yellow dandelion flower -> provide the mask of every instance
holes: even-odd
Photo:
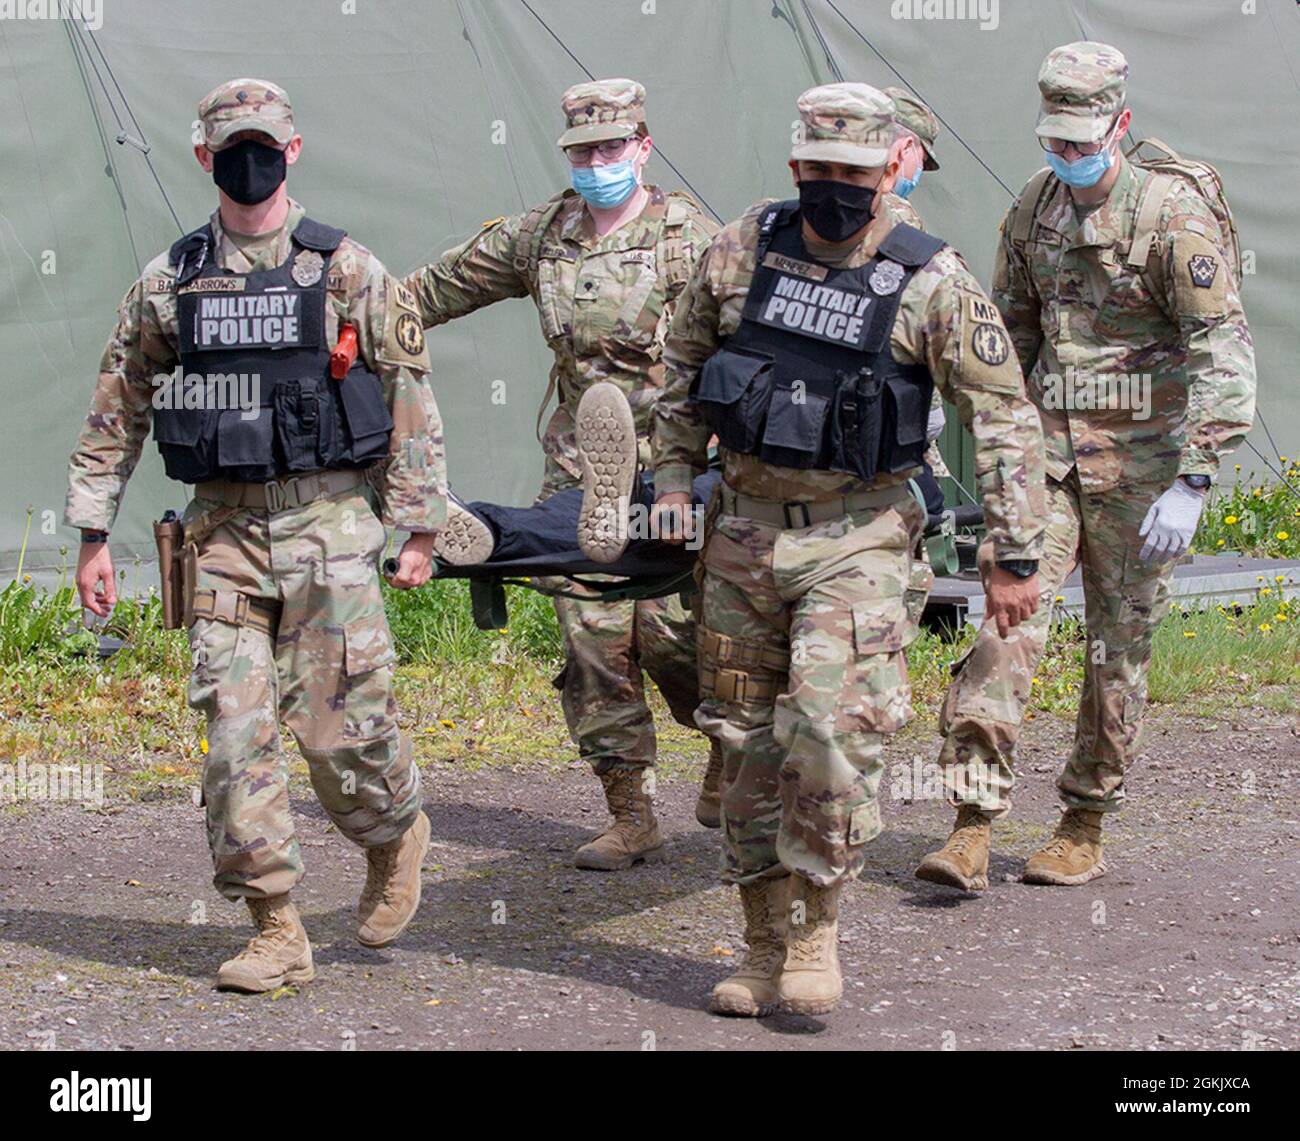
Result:
[[[1290,621],[1290,615],[1283,611],[1278,613],[1275,617],[1275,621],[1280,622],[1286,622]]]
[[[1216,545],[1219,547],[1225,546],[1225,540],[1221,539],[1218,540]]]
[[[1271,623],[1264,623],[1259,625],[1258,629],[1262,632],[1267,633],[1271,632],[1272,628]]]
[[[1182,635],[1186,638],[1197,638],[1197,632],[1193,631],[1184,631]]]
[[[1224,521],[1227,526],[1235,525],[1239,521],[1237,516],[1233,515],[1230,515],[1225,517]]]
[[[1289,532],[1285,531],[1280,531],[1276,533],[1276,538],[1281,541],[1285,541],[1289,539]]]
[[[205,757],[209,752],[209,743],[207,737],[202,737],[200,741],[200,751]]]
[[[447,719],[440,719],[439,724],[449,729],[454,729],[455,725],[454,721]]]

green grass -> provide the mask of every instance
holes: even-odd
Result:
[[[1281,482],[1271,483],[1253,480],[1214,490],[1199,525],[1193,548],[1197,553],[1210,554],[1236,552],[1253,557],[1288,559],[1300,558],[1300,500]],[[1281,467],[1292,487],[1300,487],[1300,463],[1283,456]]]
[[[85,629],[72,586],[40,591],[23,573],[21,557],[17,574],[0,592],[0,759],[25,758],[55,762],[104,763],[110,771],[131,774],[135,795],[150,796],[193,783],[205,751],[202,722],[185,704],[190,657],[185,633],[162,629],[160,604],[155,596],[121,601],[102,632],[124,639],[124,648],[106,660],[98,658],[96,637]],[[551,600],[525,588],[507,588],[509,624],[505,631],[480,631],[473,625],[468,582],[445,579],[408,593],[385,589],[385,601],[399,657],[396,686],[402,721],[422,761],[463,764],[571,763],[576,759],[551,680],[562,665],[561,639]],[[1258,605],[1239,611],[1172,612],[1157,631],[1149,686],[1152,704],[1173,706],[1186,716],[1215,716],[1229,706],[1256,706],[1284,716],[1295,713],[1300,695],[1300,602],[1285,602],[1277,592],[1296,583],[1261,580]],[[1198,550],[1238,550],[1259,556],[1300,557],[1300,511],[1282,486],[1245,485],[1219,494],[1208,507],[1198,538]],[[1085,639],[1080,621],[1066,620],[1055,625],[1034,685],[1031,714],[1073,716],[1082,683]],[[914,700],[921,728],[932,727],[950,678],[950,665],[970,644],[975,632],[967,628],[953,643],[925,633],[908,650]],[[657,692],[652,696],[666,771],[697,766],[706,754],[698,734],[674,724]],[[1287,474],[1300,479],[1300,465],[1291,464]]]

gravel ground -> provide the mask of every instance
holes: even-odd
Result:
[[[1068,743],[1070,725],[1042,717],[1027,726],[1014,817],[996,826],[991,890],[976,897],[916,881],[911,870],[947,833],[951,811],[939,801],[895,801],[884,778],[886,833],[873,845],[864,875],[846,891],[840,937],[847,992],[839,1010],[823,1019],[722,1020],[703,1012],[702,1003],[741,950],[739,901],[716,880],[718,836],[693,822],[694,786],[688,780],[660,781],[660,812],[672,856],[667,863],[615,874],[576,871],[569,855],[605,818],[596,782],[576,763],[509,771],[440,764],[424,772],[434,840],[425,868],[422,910],[396,947],[375,953],[355,943],[353,910],[365,872],[361,855],[335,834],[305,788],[294,797],[308,873],[296,896],[315,947],[318,978],[300,991],[250,997],[212,991],[211,974],[249,935],[246,913],[213,893],[199,810],[182,798],[116,806],[110,783],[107,810],[27,804],[0,814],[0,1046],[11,1049],[286,1048],[326,1049],[565,1048],[1274,1049],[1300,1047],[1300,889],[1298,882],[1300,743],[1294,729],[1153,719],[1144,756],[1129,779],[1129,806],[1106,831],[1110,874],[1081,888],[1028,887],[1015,881],[1022,861],[1048,833],[1054,816],[1054,773]],[[891,748],[890,767],[936,752],[929,740],[905,737]]]

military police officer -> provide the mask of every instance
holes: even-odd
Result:
[[[756,1016],[777,1007],[808,1015],[831,1010],[843,992],[836,950],[839,890],[862,869],[867,844],[882,829],[876,797],[885,739],[911,716],[904,650],[916,634],[925,592],[908,588],[923,513],[905,486],[921,465],[932,385],[937,383],[975,435],[979,484],[998,561],[1038,558],[1042,502],[1042,437],[1000,318],[956,252],[941,240],[894,221],[880,203],[896,133],[892,103],[882,92],[861,83],[838,83],[809,90],[797,102],[803,128],[791,160],[798,200],[760,202],[719,233],[704,253],[681,300],[665,347],[668,387],[655,410],[654,467],[661,516],[680,511],[714,430],[721,441],[724,481],[706,530],[700,643],[701,704],[697,720],[723,746],[724,879],[739,885],[749,953],[737,972],[714,989],[709,1006],[717,1013]],[[1034,581],[1000,569],[989,582],[989,605],[1008,629],[1031,614],[1038,598]]]
[[[1042,106],[1036,131],[1050,164],[1032,179],[1003,220],[993,291],[1042,420],[1046,443],[1048,521],[1040,570],[1044,606],[1005,640],[986,622],[951,686],[941,722],[945,737],[940,759],[958,816],[948,844],[922,861],[918,876],[969,890],[986,887],[991,820],[1008,812],[1015,743],[1048,633],[1050,602],[1075,566],[1082,565],[1088,648],[1074,745],[1058,783],[1064,810],[1053,838],[1028,860],[1026,883],[1082,885],[1105,872],[1101,843],[1102,818],[1123,804],[1124,775],[1137,749],[1154,630],[1166,611],[1172,566],[1188,548],[1222,457],[1242,442],[1253,421],[1255,374],[1252,344],[1234,276],[1226,224],[1190,180],[1136,166],[1120,150],[1133,114],[1126,104],[1127,63],[1118,48],[1084,41],[1052,50],[1039,73]]]
[[[229,899],[245,899],[259,932],[243,952],[219,968],[221,988],[255,992],[314,977],[311,947],[289,893],[304,873],[289,809],[287,768],[279,749],[279,721],[295,735],[321,805],[342,834],[365,849],[369,871],[359,907],[359,940],[372,948],[395,941],[417,909],[430,822],[420,809],[420,775],[398,730],[392,691],[393,653],[376,567],[386,536],[366,477],[371,476],[387,521],[412,533],[401,554],[396,585],[415,586],[429,578],[432,535],[445,519],[445,467],[440,419],[426,376],[428,363],[414,301],[371,253],[331,226],[312,220],[286,193],[286,173],[303,148],[287,94],[272,82],[236,78],[202,99],[196,158],[219,188],[220,206],[207,222],[149,263],[122,302],[84,427],[72,456],[66,522],[83,531],[76,582],[84,605],[105,616],[115,603],[113,564],[105,541],[151,425],[169,477],[196,486],[184,519],[185,608],[193,659],[189,701],[207,720],[203,791],[217,889]],[[329,376],[330,348],[355,336],[358,360],[339,380]]]
[[[583,475],[574,438],[579,404],[586,390],[601,380],[616,384],[631,407],[631,423],[623,426],[639,440],[642,459],[647,459],[652,410],[663,387],[662,342],[669,317],[700,249],[715,229],[689,196],[642,183],[643,173],[654,147],[646,125],[644,87],[629,79],[611,79],[572,86],[561,99],[568,128],[558,142],[570,165],[572,188],[520,215],[497,220],[407,279],[425,326],[436,326],[506,298],[532,297],[555,362],[539,419],[556,388],[560,401],[543,434],[546,468],[540,499],[580,484]],[[575,854],[578,867],[615,870],[661,854],[662,838],[653,812],[647,771],[655,762],[654,724],[643,693],[642,668],[654,677],[678,722],[694,727],[692,715],[698,700],[694,671],[694,626],[677,599],[608,603],[593,599],[555,599],[568,659],[558,684],[571,735],[601,781],[614,824]],[[716,782],[722,763],[714,748],[698,814],[716,827]],[[592,414],[623,418],[622,407],[598,407]]]

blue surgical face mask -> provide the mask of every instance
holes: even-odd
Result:
[[[638,179],[635,164],[629,159],[617,163],[588,167],[571,167],[571,179],[573,187],[591,206],[606,209],[616,207],[625,202],[638,187]]]
[[[909,198],[919,185],[923,168],[918,168],[915,176],[910,178],[900,175],[896,180],[893,191],[898,197],[905,199]]]
[[[1047,164],[1062,182],[1071,187],[1086,188],[1095,185],[1113,164],[1113,156],[1109,146],[1095,155],[1084,156],[1071,163],[1064,160],[1061,156],[1047,151]]]

